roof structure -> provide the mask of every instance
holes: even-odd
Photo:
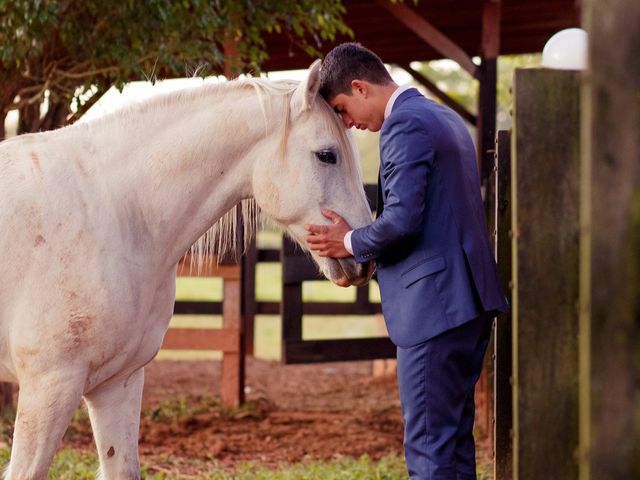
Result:
[[[486,4],[496,4],[500,10],[499,54],[512,54],[540,52],[551,35],[562,29],[580,26],[580,0],[419,0],[416,6],[411,0],[393,4],[388,0],[344,0],[346,11],[345,22],[354,31],[354,39],[377,53],[386,63],[407,64],[413,61],[425,61],[447,57],[427,43],[408,27],[406,15],[403,19],[398,18],[398,12],[409,9],[434,27],[465,52],[469,57],[480,56],[482,52],[483,18]],[[270,58],[262,67],[267,71],[307,68],[313,60],[288,38],[282,35],[272,35],[265,38]],[[324,43],[318,49],[325,53],[338,43],[353,40],[342,35],[333,43]]]
[[[540,52],[549,38],[560,30],[581,26],[581,0],[419,0],[416,5],[415,1],[369,0],[343,0],[346,10],[344,21],[354,32],[354,39],[344,36],[318,45],[318,49],[324,54],[337,44],[353,39],[377,53],[385,63],[398,65],[409,73],[440,100],[455,110],[468,122],[477,128],[478,161],[483,185],[488,188],[494,160],[496,113],[497,58],[501,55]],[[474,115],[443,92],[431,81],[409,65],[414,61],[426,61],[444,58],[452,59],[479,81],[478,114]],[[272,71],[307,68],[312,60],[303,50],[290,39],[282,35],[272,35],[265,38],[270,59],[262,66],[265,71]]]

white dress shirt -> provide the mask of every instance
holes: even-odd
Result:
[[[404,85],[398,87],[393,93],[390,97],[386,105],[384,113],[384,119],[386,119],[390,114],[393,108],[395,102],[399,95],[408,89],[413,87],[409,85]],[[346,232],[343,241],[344,245],[347,251],[353,256],[353,250],[351,241],[351,237],[353,230]]]

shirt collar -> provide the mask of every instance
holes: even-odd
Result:
[[[393,93],[389,99],[386,105],[384,115],[385,120],[390,114],[393,108],[394,103],[400,94],[412,87],[409,85],[404,85],[398,87]]]

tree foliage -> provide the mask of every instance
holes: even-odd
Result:
[[[21,132],[55,127],[66,122],[71,100],[94,88],[94,101],[112,85],[122,86],[127,81],[146,78],[184,76],[197,70],[205,74],[217,74],[232,66],[236,73],[249,70],[256,72],[267,57],[264,35],[268,33],[285,35],[310,54],[314,54],[322,41],[333,40],[338,33],[351,33],[341,17],[345,11],[340,0],[120,0],[116,2],[96,0],[0,0],[0,116],[3,120],[8,110],[18,108],[21,114]],[[39,107],[46,93],[49,107],[46,117],[40,120]]]

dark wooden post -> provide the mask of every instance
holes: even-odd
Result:
[[[257,310],[257,304],[255,286],[257,257],[258,255],[255,235],[247,247],[247,249],[241,259],[242,291],[242,315],[244,322],[244,336],[245,354],[248,356],[254,356],[254,350],[255,318]]]
[[[493,160],[496,125],[497,83],[497,60],[500,48],[500,32],[501,2],[497,0],[484,0],[482,18],[482,53],[481,64],[476,73],[479,83],[477,130],[477,137],[478,159],[483,188],[485,192],[489,189],[488,184],[492,169],[494,164]]]
[[[497,317],[494,330],[494,464],[495,480],[511,480],[513,473],[512,431],[513,424],[512,419],[512,340],[511,311]],[[510,303],[512,303],[511,281],[512,259],[511,237],[512,233],[511,224],[511,138],[510,131],[498,131],[496,142],[496,164],[497,168],[495,186],[497,230],[497,259],[504,290]]]
[[[585,25],[590,37],[590,70],[583,92],[584,123],[583,128],[582,224],[581,315],[581,446],[581,480],[616,480],[640,478],[640,338],[640,58],[640,3],[636,0],[591,0],[585,2]]]
[[[302,322],[303,310],[302,287],[302,276],[298,274],[306,260],[303,252],[297,247],[295,243],[283,236],[283,244],[281,254],[281,259],[283,286],[281,306],[282,326],[283,331],[282,354],[282,358],[286,363],[289,342],[296,342],[302,340]]]
[[[579,74],[575,72],[533,69],[515,71],[512,170],[513,292],[513,366],[514,478],[523,480],[552,479],[570,480],[577,478],[578,470],[576,455],[578,444],[578,270],[579,248]]]
[[[494,341],[489,343],[484,360],[483,370],[476,386],[475,393],[476,412],[475,423],[477,440],[485,444],[487,449],[494,453],[494,379],[495,371],[494,367],[495,351]],[[495,155],[492,154],[485,198],[488,232],[495,256],[497,249],[497,232],[499,226],[497,212],[497,167]],[[495,322],[494,320],[492,335],[495,335]],[[495,153],[495,147],[490,150]]]
[[[484,0],[482,14],[482,36],[481,49],[482,55],[481,64],[476,71],[476,75],[480,83],[478,100],[477,135],[478,162],[481,180],[481,186],[485,203],[488,224],[493,246],[495,246],[495,233],[497,229],[497,219],[495,215],[495,192],[493,184],[495,161],[494,157],[495,151],[497,62],[500,45],[500,28],[501,4],[500,0]],[[485,441],[493,448],[494,442],[492,421],[493,417],[493,367],[494,347],[490,345],[485,356],[484,367],[476,389],[476,424],[479,434],[485,437]]]

